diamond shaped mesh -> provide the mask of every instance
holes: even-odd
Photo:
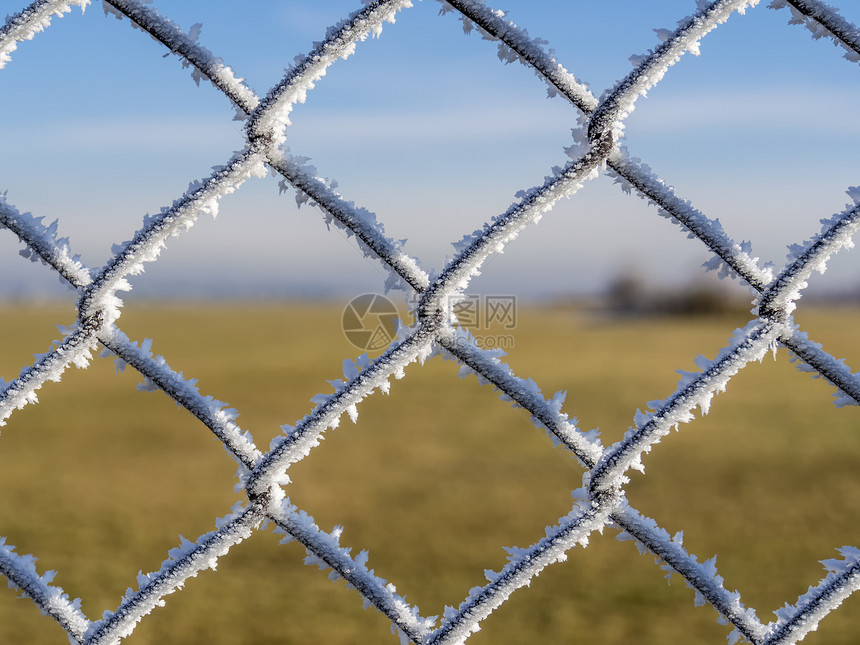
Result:
[[[692,421],[695,407],[707,412],[712,400],[741,369],[778,346],[787,348],[806,370],[817,373],[837,389],[837,405],[860,403],[860,379],[841,361],[834,359],[794,323],[793,313],[810,276],[841,248],[848,248],[860,221],[860,190],[848,190],[855,203],[824,221],[820,234],[796,245],[792,260],[778,272],[760,265],[747,244],[735,242],[717,221],[700,212],[621,146],[625,120],[640,95],[659,82],[684,53],[697,51],[699,41],[731,16],[757,4],[749,0],[699,1],[695,14],[679,19],[677,30],[658,30],[659,45],[634,60],[633,70],[598,98],[557,60],[545,44],[479,0],[442,1],[442,13],[458,12],[468,30],[476,29],[497,47],[501,60],[528,65],[547,85],[551,94],[569,102],[579,113],[570,163],[554,170],[542,185],[521,191],[515,204],[455,245],[459,251],[440,273],[430,276],[367,210],[354,205],[283,148],[290,109],[308,94],[330,66],[360,50],[363,41],[412,5],[408,0],[372,0],[328,30],[323,40],[289,67],[282,80],[260,98],[231,69],[198,42],[194,28],[188,34],[151,7],[135,0],[105,0],[105,7],[148,34],[193,70],[194,79],[209,81],[230,100],[245,122],[245,147],[157,214],[147,217],[130,241],[118,245],[104,267],[85,267],[56,229],[0,198],[0,223],[26,245],[24,254],[53,268],[78,293],[77,320],[46,353],[10,383],[0,383],[0,419],[7,420],[19,409],[37,402],[35,392],[47,381],[59,381],[68,365],[86,366],[96,349],[117,357],[142,374],[148,387],[162,390],[209,429],[239,464],[237,487],[247,499],[216,522],[215,530],[171,549],[159,570],[140,576],[116,609],[93,621],[46,575],[38,573],[33,556],[18,554],[13,546],[0,541],[0,571],[77,643],[113,643],[129,635],[163,599],[268,522],[307,549],[309,563],[328,568],[389,619],[404,643],[460,643],[478,630],[481,622],[543,569],[566,559],[568,552],[608,526],[616,528],[685,579],[700,603],[709,603],[733,629],[730,640],[744,639],[756,643],[797,643],[860,584],[860,550],[844,546],[841,559],[824,561],[828,572],[818,584],[778,612],[776,621],[765,625],[737,592],[726,589],[713,559],[701,562],[655,521],[630,506],[625,495],[626,475],[670,430]],[[639,193],[714,257],[707,267],[738,278],[754,291],[756,316],[733,336],[713,360],[700,360],[699,372],[684,374],[675,392],[636,417],[635,425],[614,445],[604,447],[593,433],[582,433],[563,411],[561,398],[546,398],[533,380],[517,375],[458,324],[450,309],[486,260],[515,241],[521,231],[602,172],[612,176],[625,192]],[[235,413],[174,370],[146,344],[133,343],[122,330],[118,293],[130,289],[129,278],[154,261],[171,236],[183,235],[201,213],[217,211],[219,199],[271,171],[324,212],[330,222],[354,235],[362,249],[391,271],[386,287],[403,289],[414,297],[416,320],[377,358],[347,364],[335,394],[318,398],[312,412],[289,427],[264,451],[235,422]],[[531,415],[534,423],[574,455],[583,468],[583,484],[569,513],[557,519],[528,547],[509,550],[508,563],[499,571],[485,571],[487,582],[447,608],[441,619],[426,617],[369,567],[365,550],[356,556],[339,542],[340,531],[323,532],[307,512],[292,505],[283,492],[290,466],[312,454],[324,432],[335,430],[343,413],[355,418],[358,404],[405,374],[403,368],[436,352],[448,354]],[[816,37],[830,37],[854,63],[860,60],[859,30],[826,5],[814,0],[776,0],[771,7],[791,12],[791,22],[805,24]],[[0,65],[6,66],[21,39],[32,39],[75,5],[85,7],[87,0],[38,0],[7,19],[0,33]]]

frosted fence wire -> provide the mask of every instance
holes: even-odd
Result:
[[[238,487],[248,498],[217,520],[215,530],[171,549],[159,571],[140,576],[115,610],[94,621],[47,574],[38,573],[35,558],[0,540],[0,571],[78,643],[115,643],[131,633],[142,618],[199,571],[209,568],[268,519],[286,539],[299,541],[308,551],[307,563],[331,569],[390,620],[404,643],[461,643],[478,629],[479,623],[545,567],[565,559],[573,547],[586,544],[594,532],[613,526],[684,578],[695,594],[696,604],[709,602],[732,627],[730,642],[795,643],[860,585],[860,550],[844,546],[841,558],[825,561],[826,575],[818,584],[778,612],[776,621],[764,624],[736,591],[726,589],[713,559],[702,562],[654,521],[632,508],[625,499],[626,470],[641,467],[641,457],[672,428],[691,421],[696,407],[704,413],[734,374],[778,345],[787,346],[805,369],[819,374],[836,388],[836,405],[860,403],[860,378],[796,326],[791,316],[811,274],[850,242],[860,222],[860,189],[847,190],[854,203],[825,221],[819,236],[796,245],[789,263],[778,273],[759,265],[747,243],[736,243],[719,223],[693,207],[620,145],[627,116],[641,93],[659,82],[670,66],[728,18],[758,4],[743,0],[699,1],[696,14],[680,19],[675,30],[657,30],[661,43],[634,61],[634,69],[598,99],[536,40],[501,13],[476,0],[442,1],[442,12],[459,12],[467,32],[475,28],[497,47],[502,61],[524,63],[576,109],[580,126],[568,166],[553,169],[543,185],[523,190],[509,209],[455,245],[459,253],[432,279],[400,243],[389,239],[373,214],[343,197],[282,147],[291,107],[311,91],[330,65],[360,49],[360,43],[412,5],[408,0],[371,0],[328,31],[306,56],[297,58],[280,83],[259,98],[228,66],[199,43],[194,28],[187,33],[151,7],[134,0],[106,0],[105,9],[132,21],[192,68],[195,80],[208,80],[228,98],[245,120],[246,146],[157,215],[147,217],[132,239],[116,246],[113,258],[102,268],[85,267],[53,227],[0,197],[0,223],[26,245],[24,254],[51,267],[79,293],[77,322],[51,348],[10,383],[0,382],[0,418],[5,423],[19,408],[36,403],[35,392],[47,381],[59,381],[68,365],[86,366],[97,349],[142,373],[146,387],[161,390],[200,420],[221,442],[238,464]],[[582,433],[562,410],[563,395],[546,398],[534,381],[517,375],[493,353],[480,348],[467,331],[458,327],[446,304],[462,295],[483,262],[515,239],[520,231],[603,171],[613,175],[624,190],[637,192],[714,254],[707,267],[746,282],[754,293],[758,315],[732,336],[714,360],[699,360],[700,372],[684,374],[675,393],[638,416],[620,443],[605,447],[593,433]],[[317,397],[315,410],[290,427],[264,453],[235,422],[237,413],[170,368],[166,358],[152,355],[149,343],[132,342],[120,328],[119,292],[131,289],[128,279],[154,260],[170,237],[183,234],[201,213],[216,212],[220,198],[272,170],[325,213],[328,220],[356,237],[362,250],[391,271],[385,288],[400,288],[418,295],[417,320],[377,360],[344,361],[343,379],[334,394]],[[307,512],[292,505],[284,493],[289,466],[311,454],[325,431],[336,429],[344,412],[356,421],[360,403],[436,352],[447,352],[462,363],[461,373],[472,373],[532,414],[533,422],[575,455],[583,467],[583,483],[568,514],[552,521],[530,547],[509,549],[508,563],[500,572],[486,571],[487,582],[436,618],[426,618],[400,595],[394,585],[372,573],[366,550],[355,556],[339,542],[340,530],[322,532]],[[834,41],[852,63],[860,60],[860,32],[825,4],[808,0],[774,1],[771,7],[791,13],[790,20]],[[38,0],[9,18],[0,33],[0,66],[12,64],[18,41],[35,37],[75,5],[84,8],[88,0]]]

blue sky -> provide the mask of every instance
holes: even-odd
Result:
[[[335,178],[343,196],[377,213],[391,237],[408,239],[407,248],[428,270],[440,268],[457,240],[512,204],[515,192],[540,184],[552,166],[564,164],[577,114],[563,99],[547,99],[545,86],[524,66],[499,62],[495,44],[464,33],[454,14],[439,15],[439,2],[422,0],[385,27],[380,38],[361,43],[354,56],[333,66],[293,114],[287,140],[293,153],[311,158],[321,176]],[[89,265],[105,262],[112,244],[129,239],[147,212],[158,212],[242,146],[242,131],[227,100],[204,82],[198,88],[180,62],[147,36],[103,12],[99,1],[82,13],[76,9],[30,42],[22,43],[0,75],[0,189],[18,209],[59,221],[59,230]],[[819,232],[818,220],[845,208],[847,186],[860,185],[860,65],[847,61],[828,39],[814,40],[806,29],[788,25],[789,11],[768,9],[765,1],[705,36],[699,57],[685,56],[638,105],[628,122],[626,146],[703,212],[720,220],[735,239],[752,241],[753,254],[782,266],[786,246]],[[134,279],[130,298],[172,295],[345,295],[381,290],[385,272],[337,231],[328,232],[317,210],[296,207],[293,192],[280,196],[275,177],[251,181],[223,202],[217,221],[205,215],[188,234],[170,241],[160,260]],[[474,291],[543,297],[595,293],[610,279],[630,269],[668,287],[695,281],[709,255],[641,200],[625,195],[604,176],[560,204],[489,263],[474,284]],[[559,61],[598,95],[631,70],[630,55],[643,53],[658,43],[654,28],[670,28],[695,9],[695,0],[627,0],[581,1],[507,0],[494,6],[554,48]],[[323,36],[325,28],[361,5],[358,0],[291,0],[237,3],[224,0],[155,0],[153,6],[184,28],[203,23],[200,42],[226,61],[261,96],[282,77],[284,67]],[[9,233],[0,237],[0,295],[64,293],[49,270],[18,257],[19,243]],[[860,262],[846,252],[811,284],[811,292],[854,288]],[[833,2],[847,19],[860,24],[860,3]],[[19,11],[24,2],[0,0],[0,13]]]

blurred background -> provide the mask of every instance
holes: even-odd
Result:
[[[424,0],[332,68],[294,111],[287,141],[346,197],[371,210],[427,271],[441,269],[457,241],[509,207],[516,192],[540,184],[552,166],[564,165],[578,114],[521,65],[500,63],[495,46]],[[326,530],[344,525],[343,545],[370,550],[370,565],[427,615],[440,614],[507,561],[502,546],[529,546],[571,508],[570,491],[581,486],[582,468],[491,389],[458,377],[458,364],[436,357],[361,405],[357,427],[347,421],[292,471],[288,495]],[[637,409],[669,395],[698,353],[712,358],[751,317],[748,290],[700,269],[710,256],[653,208],[601,176],[564,201],[487,263],[468,291],[484,305],[492,297],[514,298],[516,321],[474,322],[473,333],[504,347],[516,375],[534,378],[546,396],[567,390],[565,408],[581,430],[599,429],[605,446],[621,439]],[[98,1],[83,14],[77,9],[19,48],[0,75],[0,190],[15,207],[52,221],[89,266],[101,266],[143,223],[243,146],[242,126],[227,101],[146,36],[103,12]],[[205,216],[132,281],[119,325],[135,342],[154,337],[153,351],[208,393],[236,408],[260,448],[311,410],[310,399],[341,375],[341,361],[363,353],[343,333],[343,308],[358,294],[381,292],[387,272],[320,216],[271,178],[253,179],[223,201],[217,219]],[[687,54],[643,100],[626,123],[628,150],[765,262],[782,267],[788,246],[817,234],[821,220],[845,208],[847,187],[860,183],[857,64],[762,2],[705,37],[698,58]],[[162,394],[137,392],[138,375],[101,358],[39,391],[40,403],[17,412],[2,430],[0,532],[22,553],[32,553],[94,620],[117,603],[138,572],[156,571],[170,548],[209,531],[242,495],[231,490],[235,465],[199,423]],[[765,621],[825,575],[818,561],[838,556],[834,548],[859,543],[857,409],[832,406],[832,387],[797,371],[783,350],[735,376],[707,416],[673,434],[644,459],[648,476],[633,475],[627,497],[703,560],[718,554],[719,571]],[[395,643],[386,620],[343,586],[303,563],[304,551],[266,531],[256,534],[147,618],[128,643]],[[729,630],[717,624],[713,610],[693,608],[693,593],[609,529],[532,582],[486,622],[471,643],[722,642]],[[549,42],[560,62],[598,96],[632,69],[628,58],[659,44],[653,29],[670,28],[696,8],[694,0],[506,1],[508,17]],[[285,66],[361,3],[343,0],[237,4],[223,0],[156,0],[152,5],[186,29],[202,22],[200,41],[262,95],[282,77]],[[73,321],[75,297],[49,269],[18,256],[21,244],[9,233],[0,236],[0,375],[9,381]],[[796,321],[830,352],[857,364],[858,257],[845,251],[809,282]],[[12,589],[0,592],[0,642],[65,643],[62,632]],[[853,597],[805,642],[856,643],[858,599]],[[860,24],[860,5],[842,1],[843,16]],[[0,0],[4,14],[21,10],[18,1]],[[402,294],[388,294],[408,322]]]

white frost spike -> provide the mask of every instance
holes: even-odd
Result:
[[[365,40],[368,35],[379,36],[384,22],[393,23],[397,12],[412,5],[410,0],[391,0],[375,6],[367,5],[364,10],[353,13],[350,17],[329,30],[324,41],[316,44],[309,54],[296,61],[295,67],[289,69],[285,77],[269,93],[257,108],[248,123],[248,131],[254,138],[261,136],[270,141],[270,150],[274,152],[286,141],[285,128],[290,124],[289,115],[296,104],[304,102],[308,91],[314,88],[316,82],[326,74],[327,68],[339,59],[347,59],[355,50],[357,42]]]
[[[652,29],[656,34],[658,38],[661,42],[665,42],[669,40],[673,35],[673,31],[666,29],[658,28]]]
[[[354,403],[345,408],[350,418],[353,423],[357,423],[358,413],[357,407]]]
[[[344,359],[342,365],[343,374],[346,381],[350,381],[356,377],[360,374],[360,369],[352,360],[348,359]]]
[[[634,423],[635,427],[640,428],[647,424],[653,416],[653,414],[643,412],[637,408],[634,418]]]
[[[332,579],[343,577],[350,586],[360,590],[364,599],[364,607],[375,606],[392,621],[393,625],[407,633],[412,642],[423,642],[426,634],[432,629],[435,618],[424,618],[419,615],[417,608],[410,606],[405,599],[396,593],[396,588],[367,568],[368,552],[363,550],[353,560],[350,556],[351,549],[339,545],[343,527],[336,527],[331,533],[321,532],[312,517],[303,511],[297,511],[287,498],[280,500],[270,515],[277,524],[275,533],[288,536],[282,543],[296,539],[305,546],[307,555],[305,562],[323,569],[332,568]]]
[[[857,27],[845,20],[837,10],[822,2],[807,2],[803,3],[803,9],[810,15],[806,15],[793,4],[789,7],[791,16],[788,22],[791,25],[804,25],[811,33],[813,39],[830,38],[834,44],[844,49],[843,57],[852,62],[860,62],[860,55],[856,52],[860,46],[860,34]],[[783,9],[788,3],[784,0],[773,0],[769,7],[775,9]]]
[[[36,217],[26,212],[22,213],[6,200],[5,191],[0,196],[0,226],[9,229],[27,246],[18,253],[34,262],[40,262],[55,269],[60,276],[60,280],[76,288],[84,287],[92,281],[89,271],[81,262],[78,255],[72,255],[68,238],[57,238],[57,221],[46,227],[43,223],[44,217]]]
[[[24,40],[31,40],[50,25],[53,16],[61,17],[66,13],[70,12],[72,6],[79,6],[83,13],[91,0],[51,0],[38,4],[34,3],[19,13],[7,16],[5,24],[0,32],[0,70],[11,60],[11,53],[17,49],[17,44]]]
[[[710,31],[727,20],[733,11],[742,12],[747,6],[757,4],[758,0],[718,0],[700,9],[696,16],[690,17],[681,22],[678,30],[657,48],[638,60],[633,71],[606,93],[595,113],[590,125],[593,134],[612,130],[616,141],[623,136],[625,118],[631,113],[638,98],[660,81],[670,66],[676,63],[686,51],[695,55],[699,54],[699,41]]]
[[[551,401],[549,404],[556,412],[560,413],[567,395],[567,390],[561,390],[556,392],[553,396]]]
[[[359,369],[363,370],[367,368],[371,365],[372,361],[367,353],[363,353],[356,360],[356,364]]]
[[[815,629],[822,618],[835,609],[852,593],[860,589],[860,551],[854,547],[844,547],[839,550],[845,560],[826,560],[821,562],[830,573],[815,587],[810,587],[808,591],[799,597],[794,605],[786,604],[776,612],[777,621],[768,625],[768,640],[772,642],[796,642]]]
[[[191,26],[188,32],[188,37],[192,42],[197,42],[202,31],[202,27],[203,27],[202,23],[196,23]]]
[[[0,536],[0,572],[7,577],[9,588],[20,588],[26,596],[32,599],[43,615],[54,618],[69,635],[69,639],[74,643],[82,642],[84,634],[91,624],[81,610],[81,599],[70,600],[67,594],[60,588],[50,585],[55,576],[55,571],[48,571],[40,576],[36,568],[36,558],[31,555],[18,555],[13,546],[6,544],[6,538]]]
[[[180,546],[170,550],[160,570],[147,575],[148,581],[140,589],[122,602],[116,612],[106,612],[103,620],[90,624],[85,634],[85,642],[102,643],[114,643],[131,634],[139,621],[156,607],[164,604],[163,597],[183,587],[187,579],[208,568],[216,568],[218,558],[226,554],[231,547],[247,538],[263,518],[264,509],[252,505],[243,510],[236,510],[218,522],[218,530],[201,536],[196,542],[191,542],[180,536]]]
[[[602,527],[608,520],[608,516],[621,500],[617,498],[605,502],[602,509],[592,509],[582,514],[576,508],[560,519],[558,525],[547,527],[546,537],[522,551],[507,549],[510,555],[508,564],[498,573],[487,571],[485,575],[493,580],[483,587],[473,587],[465,601],[454,612],[446,608],[444,614],[445,622],[433,635],[429,642],[462,643],[472,634],[480,630],[480,622],[504,602],[517,589],[530,584],[531,579],[547,566],[565,560],[567,551],[578,545],[586,546],[588,534]]]
[[[224,445],[229,454],[241,462],[250,467],[261,455],[254,445],[250,434],[243,431],[233,422],[238,415],[236,411],[210,396],[204,397],[199,393],[195,379],[184,379],[181,373],[175,373],[161,356],[152,357],[152,339],[147,339],[140,346],[130,341],[124,333],[115,327],[101,332],[99,338],[106,348],[118,356],[117,360],[132,366],[145,376],[145,384],[149,387],[158,383],[158,387],[202,421]]]
[[[90,353],[97,343],[96,329],[90,320],[83,324],[79,321],[72,327],[73,331],[61,341],[54,343],[51,351],[37,356],[37,360],[32,366],[23,368],[17,378],[0,392],[0,425],[4,425],[6,420],[16,409],[20,409],[31,403],[37,402],[36,390],[48,381],[59,381],[63,372],[71,364],[84,368],[90,360]]]
[[[213,212],[220,198],[233,192],[251,176],[264,177],[267,173],[263,158],[256,146],[252,145],[242,152],[234,156],[227,167],[211,176],[197,189],[184,195],[169,208],[164,208],[158,217],[145,219],[143,228],[138,231],[119,256],[114,257],[93,280],[90,290],[81,297],[79,308],[82,317],[90,317],[99,312],[103,317],[105,327],[119,318],[121,302],[116,295],[117,291],[131,289],[125,277],[143,272],[144,263],[155,260],[169,237],[178,235],[192,226],[200,212]]]
[[[331,396],[330,394],[321,394],[316,395],[310,399],[312,403],[318,406],[326,403]]]

